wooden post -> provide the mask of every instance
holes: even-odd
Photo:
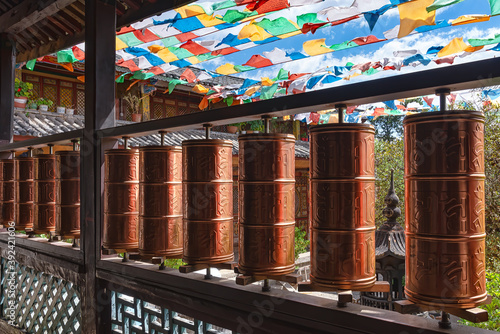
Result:
[[[96,276],[96,263],[100,259],[101,235],[101,212],[103,189],[103,166],[104,158],[103,143],[94,131],[115,126],[115,53],[116,5],[115,0],[87,0],[85,8],[86,77],[85,90],[85,125],[83,138],[81,144],[82,163],[81,196],[81,203],[83,247],[85,263],[85,285],[82,289],[82,333],[110,333],[109,321],[106,317],[109,299],[102,299],[102,295],[107,293],[100,288]]]
[[[13,113],[14,107],[14,80],[15,76],[14,72],[15,68],[15,43],[9,39],[7,34],[1,34],[0,37],[0,121],[0,145],[11,143],[13,139],[13,123],[14,117]]]

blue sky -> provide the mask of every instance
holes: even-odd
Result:
[[[474,38],[488,38],[500,33],[500,17],[496,16],[485,22],[443,28],[425,33],[411,35],[404,38],[363,46],[297,61],[256,70],[242,73],[237,76],[259,79],[263,77],[274,77],[282,66],[293,73],[312,72],[328,66],[344,66],[349,60],[355,64],[371,61],[379,61],[386,57],[394,57],[393,52],[400,50],[417,49],[424,54],[430,46],[444,46],[455,37]],[[198,67],[214,70],[219,66],[226,63],[237,65],[243,64],[254,54],[260,54],[264,51],[271,51],[276,47],[290,51],[302,51],[303,42],[313,39],[325,38],[327,46],[369,35],[374,35],[379,38],[384,38],[384,32],[395,27],[399,24],[399,14],[398,9],[394,8],[382,15],[371,33],[365,19],[362,17],[344,24],[320,29],[314,34],[300,35],[256,47],[199,64]],[[436,10],[436,21],[454,19],[462,15],[483,14],[490,14],[489,2],[485,0],[466,0],[458,4]],[[352,4],[352,0],[327,0],[319,4],[286,9],[274,14],[270,18],[284,16],[296,22],[296,16],[305,13],[316,12],[325,7],[334,6],[348,7]],[[476,52],[470,56],[456,59],[455,64],[494,56],[498,52]],[[198,39],[199,40],[222,39],[229,31],[229,29]],[[383,75],[398,75],[393,71],[385,71],[369,78],[374,79]],[[410,70],[427,69],[438,65],[432,64],[426,67],[419,66]],[[383,0],[374,0],[375,3],[390,3]],[[366,76],[363,77],[355,80],[367,80]],[[235,31],[241,30],[242,24]]]

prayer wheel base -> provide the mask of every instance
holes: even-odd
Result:
[[[235,255],[232,254],[223,256],[218,257],[202,258],[197,258],[183,257],[182,260],[189,265],[205,265],[215,267],[215,265],[233,261],[234,260],[234,256]]]
[[[298,284],[302,279],[301,275],[297,274],[290,273],[286,274],[269,274],[239,275],[236,279],[236,284],[244,286],[260,281],[264,281],[263,291],[266,292],[270,291],[269,282],[270,279],[273,280],[285,282],[292,284]],[[242,274],[240,266],[235,268],[235,273]]]
[[[443,298],[437,299],[434,297],[429,296],[429,297],[419,294],[417,299],[415,293],[405,288],[405,295],[408,300],[415,304],[431,307],[438,308],[438,309],[448,307],[448,308],[463,309],[470,309],[478,306],[484,304],[488,299],[487,293],[482,294],[474,297],[474,298],[461,299],[457,298]]]
[[[209,267],[214,268],[228,270],[234,270],[236,266],[236,262],[222,262],[224,263],[212,264],[200,264],[188,265],[180,266],[179,268],[179,272],[182,273],[190,273],[196,271],[211,268]]]
[[[331,281],[323,280],[315,278],[311,274],[311,284],[326,289],[332,289],[329,291],[342,290],[369,291],[374,285],[377,281],[375,276],[360,280],[352,281],[347,280]]]

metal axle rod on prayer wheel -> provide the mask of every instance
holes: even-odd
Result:
[[[128,143],[128,137],[123,137],[125,149],[113,149],[105,151],[104,197],[104,214],[103,247],[109,249],[113,249],[120,253],[125,253],[138,250],[138,231],[137,227],[139,218],[139,153],[138,149],[127,149]],[[125,254],[124,261],[128,259],[128,254]]]
[[[139,223],[138,227],[139,233],[138,247],[140,255],[147,258],[155,257],[170,258],[181,258],[183,244],[182,239],[183,235],[182,228],[182,148],[175,146],[164,146],[164,132],[160,132],[162,146],[140,147],[139,152]],[[165,268],[162,261],[161,269]]]
[[[33,228],[34,232],[38,234],[45,233],[50,235],[51,232],[55,232],[56,216],[56,211],[55,207],[56,203],[55,187],[55,157],[53,154],[53,145],[49,144],[49,154],[39,154],[34,159],[34,224]]]
[[[230,266],[229,262],[233,260],[233,201],[232,158],[232,144],[229,140],[209,139],[211,125],[204,123],[207,139],[199,140],[187,140],[182,143],[183,174],[183,194],[184,198],[183,223],[184,238],[183,259],[188,265],[180,268],[180,272],[186,273],[200,267],[204,268]],[[208,271],[206,278],[211,278]]]
[[[56,165],[56,173],[55,177],[56,183],[56,234],[64,238],[73,239],[73,246],[77,247],[80,236],[80,153],[77,149],[77,141],[73,139],[73,151],[59,151],[55,153]]]
[[[14,159],[15,165],[15,226],[16,230],[25,230],[32,233],[33,227],[34,193],[33,189],[34,185],[34,160],[32,156],[32,147],[28,148],[27,157],[18,157]]]
[[[291,274],[295,268],[294,247],[295,221],[295,141],[293,135],[269,133],[269,116],[264,116],[265,126],[265,133],[239,135],[239,225],[239,259],[237,272],[243,275],[237,278],[236,283],[243,285],[259,280],[264,280],[264,286],[263,291],[269,291],[269,279],[298,282],[296,276]]]
[[[405,134],[405,194],[406,216],[406,274],[405,295],[410,302],[420,305],[438,308],[469,309],[485,303],[487,299],[487,293],[485,289],[485,234],[484,151],[484,116],[479,112],[446,110],[442,111],[409,116],[404,120]]]

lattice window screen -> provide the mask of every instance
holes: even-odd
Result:
[[[54,111],[57,105],[57,90],[56,86],[48,85],[44,85],[43,88],[43,97],[49,99],[53,101],[55,103],[49,109],[49,111]]]
[[[166,116],[168,117],[172,117],[176,115],[176,110],[175,106],[173,106],[167,105],[166,108]]]
[[[188,316],[159,306],[140,299],[128,296],[111,290],[111,327],[112,333],[129,334],[191,334],[232,334],[232,331],[209,324]]]
[[[159,119],[163,118],[163,114],[164,106],[163,104],[155,103],[153,103],[152,114],[153,119]]]
[[[10,320],[9,314],[14,311],[15,322],[17,326],[24,329],[29,333],[50,334],[54,333],[81,334],[81,299],[78,287],[68,281],[40,272],[28,267],[23,266],[16,262],[12,267],[5,258],[1,258],[1,295],[0,308],[4,319]],[[15,298],[11,298],[12,291],[8,279],[14,278],[13,283],[17,285],[14,291]],[[15,306],[12,312],[9,308],[10,301]]]
[[[77,100],[75,113],[79,115],[84,115],[85,109],[85,91],[83,90],[77,90]]]
[[[40,96],[40,83],[38,83],[30,82],[33,84],[33,88],[32,92],[33,94],[32,99],[35,100],[39,98]]]
[[[69,108],[73,107],[73,89],[69,88],[62,88],[61,86],[60,91],[60,105],[65,107]]]

